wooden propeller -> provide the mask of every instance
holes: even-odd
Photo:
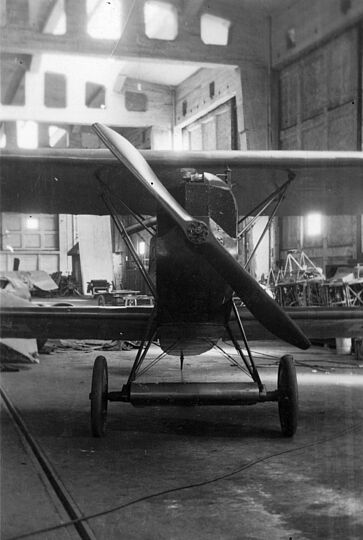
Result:
[[[97,123],[92,126],[100,138],[111,151],[135,176],[183,231],[191,244],[225,280],[239,296],[249,310],[264,327],[279,338],[301,349],[306,349],[310,346],[310,342],[300,329],[271,297],[265,292],[251,275],[239,265],[233,257],[218,241],[213,234],[209,226],[204,222],[193,218],[174,198],[164,187],[139,151],[122,136],[106,126]]]

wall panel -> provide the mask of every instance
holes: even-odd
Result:
[[[358,28],[352,28],[311,52],[306,54],[281,70],[279,75],[280,93],[280,111],[279,134],[280,148],[286,150],[357,150],[359,141],[358,130],[362,129],[358,124],[359,113],[358,106],[360,100],[358,94],[359,89],[358,78],[360,72],[359,63],[361,59],[359,52]],[[282,230],[280,237],[280,257],[285,259],[287,250],[295,247],[302,248],[316,263],[325,265],[354,264],[360,251],[357,238],[357,219],[353,216],[330,216],[325,219],[325,229],[320,237],[307,237],[302,228],[301,222],[292,217],[283,218],[280,222]],[[312,183],[312,189],[319,189]]]

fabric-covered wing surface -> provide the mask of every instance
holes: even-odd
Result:
[[[168,190],[183,180],[184,169],[195,169],[199,172],[222,173],[229,167],[232,171],[232,183],[240,214],[246,214],[277,187],[285,182],[290,171],[296,175],[279,210],[278,215],[300,215],[310,211],[318,211],[331,215],[363,213],[363,152],[301,152],[271,151],[249,152],[231,151],[203,152],[143,151],[143,155]],[[35,151],[23,151],[17,154],[4,150],[0,153],[1,210],[5,212],[91,214],[101,215],[108,213],[101,197],[102,190],[110,191],[117,209],[123,214],[127,213],[120,199],[136,212],[147,215],[154,215],[156,210],[155,202],[129,171],[116,160],[108,150],[40,149]]]

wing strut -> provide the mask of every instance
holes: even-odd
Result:
[[[128,233],[122,221],[119,217],[115,208],[112,202],[108,196],[103,192],[101,195],[102,199],[110,214],[116,228],[125,242],[142,276],[155,300],[157,299],[157,292],[156,288],[149,275],[145,268],[145,267],[136,251],[134,246]]]
[[[245,269],[248,269],[251,261],[263,239],[266,233],[269,229],[280,205],[284,199],[286,195],[287,190],[291,182],[295,178],[295,174],[290,172],[289,175],[289,179],[266,199],[264,201],[268,201],[259,211],[256,216],[252,219],[238,235],[238,239],[239,239],[246,234],[248,230],[252,227],[256,220],[262,213],[267,207],[271,205],[273,201],[277,199],[276,203],[266,225],[265,226],[252,252],[249,256],[247,261],[244,266]],[[250,216],[246,216],[242,221],[246,219]]]
[[[276,213],[277,209],[279,205],[285,197],[288,188],[290,184],[295,178],[296,174],[289,170],[288,175],[288,180],[284,183],[261,202],[256,206],[246,215],[241,218],[238,222],[239,226],[247,219],[253,216],[252,220],[238,233],[238,239],[249,230],[253,225],[257,219],[257,218],[261,216],[264,211],[271,205],[273,201],[277,199],[278,206],[274,212]]]

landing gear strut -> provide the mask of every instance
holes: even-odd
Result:
[[[196,383],[137,383],[135,380],[154,336],[155,332],[150,324],[147,338],[141,343],[127,383],[123,387],[121,391],[108,392],[108,373],[106,359],[102,356],[98,356],[94,363],[90,396],[91,404],[91,428],[93,436],[100,437],[105,436],[108,401],[129,402],[136,406],[155,405],[246,405],[264,402],[277,402],[279,413],[282,434],[286,437],[291,437],[296,433],[298,416],[298,392],[296,371],[292,355],[284,355],[280,360],[278,370],[278,380],[277,389],[273,391],[267,391],[261,381],[250,350],[243,334],[248,356],[242,350],[229,327],[230,336],[248,371],[253,381],[249,382],[214,383],[210,382]]]

